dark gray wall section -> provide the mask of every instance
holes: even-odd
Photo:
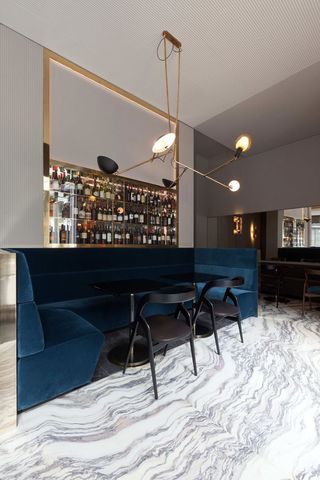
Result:
[[[318,205],[320,200],[320,189],[319,185],[320,173],[320,136],[314,136],[301,141],[280,147],[261,154],[241,158],[238,162],[231,165],[222,170],[216,178],[226,183],[235,178],[241,182],[241,189],[236,193],[232,193],[198,176],[195,176],[195,246],[207,247],[207,217],[230,215],[237,213],[249,213],[299,207],[303,205]],[[213,167],[232,155],[232,150],[224,149],[216,142],[197,132],[195,138],[195,168],[204,171]],[[212,147],[212,159],[209,158],[210,150],[210,143]],[[217,149],[219,153],[215,156]]]

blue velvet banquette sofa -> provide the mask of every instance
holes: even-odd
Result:
[[[159,249],[136,249],[132,248],[110,249],[72,249],[30,248],[10,250],[17,253],[17,334],[18,380],[18,411],[24,410],[66,392],[90,382],[94,373],[105,339],[104,333],[127,326],[129,321],[129,300],[127,296],[117,297],[103,294],[91,286],[94,282],[138,278],[147,278],[165,281],[164,276],[173,273],[184,273],[192,271],[220,274],[232,277],[242,275],[246,281],[241,288],[233,290],[239,301],[242,319],[257,315],[257,254],[255,249],[195,249],[191,248]],[[225,290],[216,288],[212,290],[212,296],[222,298]]]

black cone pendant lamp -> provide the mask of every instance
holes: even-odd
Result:
[[[118,170],[118,165],[115,161],[108,157],[102,155],[97,157],[98,166],[101,171],[109,175],[116,173]]]

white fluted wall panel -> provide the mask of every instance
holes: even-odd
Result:
[[[43,246],[43,190],[42,186],[43,158],[42,151],[43,125],[42,121],[43,99],[42,47],[0,24],[0,172],[0,246]]]

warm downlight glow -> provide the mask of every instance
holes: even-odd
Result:
[[[236,150],[241,149],[243,153],[251,148],[252,141],[249,135],[242,135],[236,139],[235,148]]]
[[[168,152],[168,150],[172,147],[174,143],[176,138],[176,134],[174,133],[168,133],[157,139],[152,148],[153,153],[156,154],[162,154]]]
[[[240,184],[237,180],[233,180],[229,182],[228,186],[230,190],[230,191],[235,192],[239,190],[240,188]]]

